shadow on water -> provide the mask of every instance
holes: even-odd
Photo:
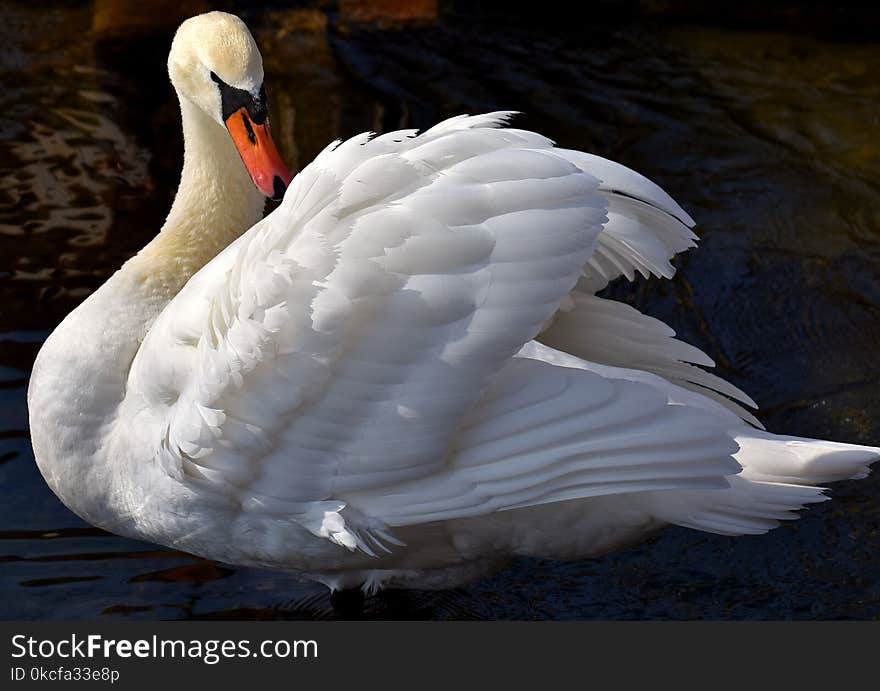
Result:
[[[867,443],[880,441],[880,314],[880,81],[880,44],[837,41],[786,25],[793,15],[773,13],[759,31],[746,29],[750,2],[727,15],[736,28],[708,25],[709,17],[678,2],[663,16],[663,3],[605,3],[597,20],[584,27],[559,13],[472,10],[469,3],[421,1],[373,3],[342,0],[337,3],[273,3],[258,12],[239,2],[219,3],[244,15],[263,50],[275,134],[292,169],[302,167],[331,140],[364,131],[426,126],[450,114],[499,109],[525,110],[520,125],[540,130],[564,145],[620,160],[659,182],[699,221],[700,249],[679,259],[676,279],[613,285],[608,293],[670,323],[683,338],[705,349],[718,363],[719,373],[746,389],[763,406],[759,417],[774,431]],[[164,25],[125,10],[131,3],[96,0],[92,5],[3,3],[0,58],[0,306],[0,618],[326,619],[333,616],[325,589],[286,574],[235,568],[107,534],[80,523],[48,490],[34,466],[27,433],[25,395],[30,366],[42,341],[61,319],[155,233],[167,212],[180,169],[181,146],[177,108],[163,69],[168,46],[179,17],[203,10],[210,2],[162,2]],[[732,539],[673,528],[637,549],[571,564],[518,559],[496,576],[460,590],[437,593],[391,593],[367,599],[364,617],[409,619],[878,618],[880,612],[880,482],[870,479],[835,487],[835,501],[811,509],[803,519],[764,536]]]

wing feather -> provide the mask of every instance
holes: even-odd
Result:
[[[671,400],[664,389],[647,382],[597,374],[580,368],[554,365],[542,359],[551,349],[531,343],[503,369],[466,422],[455,443],[447,468],[431,476],[393,485],[380,492],[353,492],[347,499],[363,514],[378,516],[391,527],[454,519],[558,501],[617,493],[690,488],[715,489],[728,487],[726,477],[742,470],[731,455],[739,448],[726,428],[729,420],[694,405]]]
[[[145,442],[174,474],[200,483],[247,510],[282,511],[315,533],[351,547],[361,543],[338,516],[347,495],[431,476],[445,468],[449,451],[467,414],[508,359],[537,334],[581,276],[606,217],[606,203],[593,176],[549,150],[545,138],[514,130],[494,129],[507,118],[506,113],[452,120],[414,138],[408,133],[372,139],[365,134],[324,150],[293,182],[280,207],[195,275],[156,320],[132,364],[126,402],[136,411],[133,434],[151,435]],[[362,536],[382,529],[379,524],[361,530]]]
[[[674,338],[674,332],[661,322],[623,304],[593,296],[621,275],[633,281],[636,275],[671,278],[676,271],[670,260],[675,254],[695,246],[696,238],[691,229],[695,222],[672,198],[653,182],[624,166],[593,155],[567,150],[556,150],[558,154],[600,179],[599,189],[608,202],[608,220],[599,236],[596,250],[588,261],[584,275],[563,311],[556,315],[540,338],[542,342],[592,362],[654,373],[676,384],[700,393],[724,406],[755,427],[763,429],[761,422],[740,403],[757,409],[757,404],[736,386],[700,367],[714,367],[712,359],[698,349]]]

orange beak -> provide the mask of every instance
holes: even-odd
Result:
[[[255,185],[263,194],[275,200],[280,200],[293,177],[284,164],[270,135],[268,118],[261,124],[255,124],[248,114],[247,109],[242,107],[232,113],[225,121],[226,126]]]

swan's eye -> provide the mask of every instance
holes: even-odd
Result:
[[[261,125],[266,121],[268,114],[264,86],[261,85],[260,92],[256,98],[248,91],[231,86],[211,71],[209,76],[217,84],[221,95],[222,115],[223,120],[227,121],[232,114],[244,107],[254,124]]]

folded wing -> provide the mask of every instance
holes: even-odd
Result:
[[[458,430],[499,369],[548,322],[582,274],[606,218],[606,203],[593,176],[552,151],[548,140],[528,132],[498,128],[506,114],[451,119],[418,136],[405,131],[371,139],[366,134],[329,148],[297,176],[280,207],[199,272],[157,318],[132,364],[126,403],[136,410],[134,429],[167,472],[250,511],[277,512],[296,519],[314,533],[352,547],[358,542],[339,517],[346,496],[442,473]]]

